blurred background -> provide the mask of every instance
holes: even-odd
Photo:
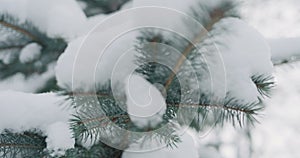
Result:
[[[300,62],[295,62],[275,66],[274,73],[276,80],[276,86],[270,99],[266,100],[266,108],[263,115],[260,119],[260,124],[256,125],[252,130],[251,141],[252,145],[246,150],[253,150],[249,157],[278,158],[295,158],[300,157],[300,79]],[[272,53],[284,53],[282,54],[296,53],[300,54],[300,0],[252,0],[250,1],[242,1],[241,13],[246,22],[254,27],[270,42]],[[219,131],[213,139],[217,139],[214,141],[220,141],[226,144],[221,151],[223,156],[230,158],[231,157],[243,157],[239,154],[246,152],[242,148],[243,144],[250,142],[242,140],[246,138],[238,138],[234,133],[239,134],[234,130],[228,127],[228,131]],[[235,147],[241,145],[241,150],[235,148]],[[216,138],[221,137],[221,141]]]

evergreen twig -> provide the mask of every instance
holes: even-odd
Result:
[[[194,47],[194,44],[199,43],[206,38],[203,37],[207,36],[208,32],[212,30],[214,24],[215,24],[220,21],[219,20],[223,18],[225,13],[226,13],[226,10],[222,10],[221,8],[217,8],[211,12],[211,20],[203,29],[202,27],[200,31],[198,34],[191,43],[188,44],[182,53],[181,57],[180,57],[176,63],[175,68],[174,66],[173,70],[168,78],[168,79],[165,84],[165,88],[166,90],[169,89],[170,86],[181,66],[184,62],[186,58],[186,57],[191,51]]]
[[[32,132],[17,133],[13,133],[7,130],[6,131],[0,134],[0,156],[4,158],[18,157],[17,156],[17,155],[21,157],[42,157],[42,155],[45,155],[44,151],[43,151],[46,146],[45,137],[39,135],[39,134]]]

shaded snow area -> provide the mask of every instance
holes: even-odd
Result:
[[[32,44],[29,44],[22,49],[20,53],[19,59],[21,63],[28,63],[34,61],[32,60],[38,59],[41,54],[41,49],[43,48],[39,45],[35,43],[30,43]]]
[[[165,100],[163,96],[161,95],[160,91],[156,89],[156,88],[143,78],[137,75],[131,75],[133,76],[129,76],[127,80],[125,80],[126,87],[127,105],[127,112],[129,113],[130,117],[130,118],[137,126],[141,128],[145,128],[149,126],[150,124],[150,127],[155,127],[160,123],[163,121],[162,117],[165,113],[167,107],[166,106]]]
[[[77,2],[73,0],[0,0],[0,11],[6,13],[14,15],[22,21],[28,20],[38,27],[41,31],[46,32],[48,36],[53,37],[57,37],[57,36],[66,38],[71,39],[77,36],[81,32],[82,28],[86,21],[86,17]]]
[[[54,69],[56,65],[56,63],[52,63],[48,65],[47,71],[41,74],[36,74],[29,76],[31,77],[26,77],[24,74],[20,73],[18,73],[14,75],[13,76],[3,80],[0,83],[0,90],[12,90],[26,92],[35,92],[48,83],[47,82],[47,81],[55,76],[55,72]]]
[[[69,124],[66,122],[58,122],[48,126],[45,133],[46,133],[47,137],[46,141],[47,145],[47,149],[53,152],[52,155],[53,156],[57,156],[64,155],[65,151],[65,150],[69,149],[74,148],[75,140],[73,137],[73,135],[70,130]]]
[[[64,98],[59,97],[55,94],[51,93],[39,94],[32,94],[13,91],[4,91],[0,93],[0,98],[1,102],[0,107],[0,132],[3,132],[4,129],[9,129],[14,132],[21,133],[25,131],[29,131],[35,129],[40,130],[47,138],[47,148],[49,151],[53,151],[53,154],[63,154],[65,149],[74,147],[75,141],[72,137],[71,131],[69,129],[69,124],[68,124],[72,110],[65,108],[65,106],[61,104]]]

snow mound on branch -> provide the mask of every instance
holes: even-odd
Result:
[[[222,58],[224,63],[226,76],[226,81],[225,85],[226,93],[231,95],[236,98],[244,101],[247,103],[258,102],[258,96],[260,96],[256,86],[250,77],[263,75],[268,76],[272,76],[273,69],[273,65],[271,61],[271,53],[270,48],[268,44],[262,36],[253,28],[243,21],[236,18],[226,18],[221,21],[214,26],[215,27],[213,31],[218,32],[224,32],[219,35],[213,36],[212,41],[217,44],[217,47]],[[212,68],[215,63],[208,63]],[[211,70],[214,72],[218,72],[220,70]],[[214,61],[212,58],[207,61]],[[218,83],[216,81],[212,83]],[[223,29],[226,28],[226,31]],[[209,54],[206,55],[209,57]]]
[[[259,93],[256,86],[252,81],[252,77],[261,75],[266,76],[272,76],[273,68],[271,60],[271,53],[269,45],[265,40],[263,36],[258,33],[259,32],[238,18],[224,18],[215,24],[212,31],[210,31],[210,36],[212,36],[203,42],[209,45],[208,47],[204,46],[203,49],[207,48],[207,51],[203,51],[210,73],[210,78],[200,84],[202,89],[208,93],[214,93],[214,97],[217,99],[221,99],[225,97],[229,94],[232,97],[242,102],[249,103],[258,102]],[[167,0],[163,1],[157,0],[150,1],[144,0],[136,0],[132,2],[134,7],[153,6],[164,7],[174,9],[190,15],[190,8],[197,4],[201,4],[204,8],[208,8],[208,10],[199,9],[199,13],[203,13],[201,18],[206,19],[208,16],[208,12],[210,8],[214,8],[225,1],[220,0],[214,1],[200,1],[190,0],[183,2],[179,0]],[[183,22],[177,21],[183,19],[173,19],[176,24],[170,27],[175,30],[180,30]],[[215,45],[218,51],[216,52],[208,51]]]
[[[203,0],[185,0],[184,2],[181,0],[162,0],[164,1],[158,0],[133,0],[133,7],[140,7],[151,6],[155,6],[169,8],[177,10],[182,12],[189,13],[189,12],[191,9],[190,8],[198,4],[200,4],[204,6],[206,6],[198,9],[208,8],[212,8],[218,5],[222,2],[227,1],[232,1],[230,0],[215,0],[211,1]]]
[[[110,13],[111,14],[99,14],[89,17],[88,18],[86,23],[85,24],[85,28],[84,26],[85,32],[82,34],[88,33],[90,31],[100,23],[107,18],[121,11],[123,11],[127,9],[131,9],[133,6],[133,2],[131,1],[129,1],[125,3],[118,11]]]
[[[125,150],[123,153],[122,158],[151,158],[155,157],[164,158],[181,158],[185,157],[192,158],[199,158],[195,142],[190,132],[185,132],[181,137],[182,142],[178,143],[176,148],[172,149],[165,147],[161,149],[156,150],[147,152],[130,152]],[[130,150],[130,146],[129,149],[127,150]]]
[[[0,61],[7,65],[11,63],[12,63],[13,59],[12,54],[11,56],[11,52],[7,52],[3,51],[2,53],[1,51],[0,57]]]
[[[139,7],[150,6],[154,6],[170,8],[185,12],[188,10],[191,5],[199,1],[197,0],[185,0],[183,6],[183,2],[180,0],[163,0],[165,1],[157,0],[150,0],[152,1],[146,0],[133,0],[133,7]]]
[[[41,54],[41,51],[42,47],[36,43],[31,43],[27,45],[21,50],[20,54],[19,59],[21,63],[26,63],[34,61],[34,60],[38,59]]]
[[[80,90],[89,91],[93,89],[97,84],[101,83],[105,83],[115,75],[116,80],[123,79],[133,70],[135,66],[133,62],[134,56],[133,46],[136,40],[136,35],[134,34],[126,35],[126,37],[120,37],[116,42],[114,47],[108,47],[113,39],[121,34],[124,29],[129,28],[131,23],[113,27],[108,25],[104,30],[95,31],[89,36],[84,36],[70,42],[64,53],[59,57],[56,69],[56,76],[59,86],[68,90],[71,88],[74,90]]]
[[[117,23],[112,24],[110,23],[103,27],[101,27],[102,31],[98,29],[99,25],[104,26],[100,23],[102,23],[110,17],[116,13],[112,13],[107,15],[103,14],[96,15],[87,19],[82,29],[82,36],[71,40],[63,54],[59,57],[56,69],[56,76],[59,86],[66,89],[72,88],[75,89],[80,89],[89,91],[90,89],[94,88],[95,84],[94,80],[94,73],[98,77],[98,81],[101,83],[108,81],[112,75],[114,63],[116,63],[125,52],[133,48],[126,48],[129,46],[133,46],[136,39],[135,40],[136,35],[131,35],[125,39],[120,39],[124,41],[118,42],[118,48],[114,48],[113,50],[105,50],[105,53],[102,52],[110,43],[116,37],[123,33],[124,30],[128,31],[131,27],[132,19],[126,16],[121,19],[127,19],[123,24]],[[124,79],[133,66],[132,61],[133,57],[131,52],[124,57],[128,60],[125,64],[123,61],[124,67],[128,68],[127,70],[122,72],[118,72]],[[123,10],[128,9],[132,7],[132,2],[128,2],[120,9]],[[95,68],[99,68],[96,73]]]
[[[75,141],[67,123],[63,122],[58,122],[51,125],[47,128],[47,140],[46,138],[47,145],[47,149],[50,151],[55,151],[52,153],[52,156],[63,156],[65,152],[65,150],[72,148],[74,148]]]
[[[59,103],[63,101],[63,97],[58,97],[55,93],[35,94],[31,94],[19,92],[11,91],[0,92],[0,98],[1,102],[0,107],[0,133],[5,129],[9,129],[15,132],[20,133],[34,129],[42,130],[43,134],[47,136],[47,148],[55,152],[59,149],[67,149],[73,147],[75,142],[71,135],[72,135],[70,129],[69,131],[68,122],[73,111],[69,109],[63,109]],[[63,141],[65,143],[60,143]]]
[[[55,76],[54,68],[56,64],[57,63],[52,63],[48,65],[47,70],[47,71],[41,74],[34,74],[29,77],[27,77],[23,74],[22,73],[18,73],[0,82],[0,90],[10,90],[26,92],[36,92],[40,90],[40,88],[47,84],[47,81]]]
[[[163,116],[166,110],[166,105],[165,100],[161,94],[159,90],[156,89],[156,88],[143,78],[137,75],[132,75],[128,77],[129,78],[125,81],[126,86],[127,106],[127,111],[129,114],[131,121],[133,121],[138,127],[143,128],[148,127],[150,124],[150,127],[154,127],[163,121],[162,115]]]
[[[63,37],[69,39],[73,38],[77,36],[82,32],[82,28],[86,21],[86,17],[84,13],[78,4],[75,0],[0,0],[0,9],[1,13],[8,13],[18,17],[22,21],[28,20],[38,27],[41,31],[46,32],[49,36],[54,37]]]

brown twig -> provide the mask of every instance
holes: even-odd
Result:
[[[11,24],[4,21],[0,21],[0,24],[4,26],[12,29],[18,32],[27,36],[33,40],[34,41],[39,41],[37,37],[36,36],[32,34],[28,31],[22,28]]]
[[[176,63],[175,67],[174,67],[172,72],[165,84],[165,88],[167,91],[177,73],[184,62],[186,58],[186,56],[190,53],[193,48],[195,43],[197,43],[201,42],[208,33],[208,32],[212,30],[214,24],[224,17],[225,12],[224,11],[220,9],[215,9],[211,14],[211,20],[205,27],[201,29],[199,33],[194,39],[191,43],[189,43],[187,47],[183,51],[181,56]]]
[[[4,144],[0,144],[0,148],[3,147],[7,147],[22,148],[29,148],[37,149],[41,149],[45,148],[41,146],[27,145],[13,144],[2,143]]]
[[[214,104],[184,104],[180,105],[182,104],[178,104],[174,106],[180,107],[178,106],[183,107],[208,107],[220,109],[229,110],[236,111],[248,114],[256,114],[254,110],[249,110],[241,108],[229,106]],[[168,106],[172,106],[174,105],[168,104]]]
[[[24,47],[26,45],[12,45],[14,46],[1,47],[0,50],[1,51],[9,49],[20,49]]]

